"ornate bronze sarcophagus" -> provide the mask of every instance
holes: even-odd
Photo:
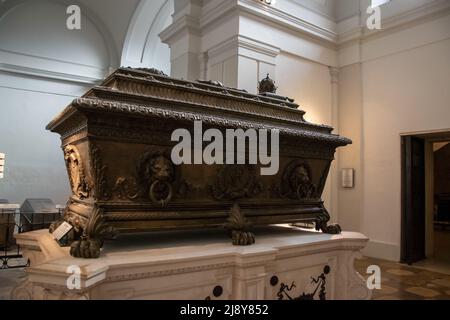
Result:
[[[340,233],[339,225],[326,225],[330,218],[321,197],[336,148],[351,143],[348,139],[332,134],[332,127],[308,123],[304,119],[304,114],[291,99],[276,95],[274,83],[268,78],[260,82],[260,95],[249,94],[245,91],[229,88],[217,82],[203,81],[192,82],[171,78],[156,70],[121,68],[80,98],[76,99],[48,125],[47,129],[60,134],[72,191],[63,219],[73,226],[70,237],[72,256],[89,258],[98,257],[104,240],[116,233],[132,233],[141,231],[208,228],[217,227],[229,230],[234,245],[247,245],[256,242],[251,228],[258,225],[303,222],[315,222],[317,229],[329,233]],[[271,174],[262,174],[265,163],[238,162],[239,154],[229,156],[229,150],[225,148],[221,161],[219,147],[210,153],[216,157],[216,163],[183,162],[173,161],[173,153],[180,140],[174,140],[174,132],[188,133],[193,137],[192,150],[186,149],[179,154],[183,159],[200,157],[214,139],[210,137],[198,143],[199,123],[202,131],[214,130],[217,146],[228,144],[217,140],[220,134],[227,138],[227,130],[244,133],[244,159],[251,159],[259,150],[250,145],[251,131],[266,133],[266,139],[259,139],[259,149],[265,149],[261,142],[273,142],[267,147],[274,157],[279,155],[277,170]],[[50,227],[52,232],[62,221]]]

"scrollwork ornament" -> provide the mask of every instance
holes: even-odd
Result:
[[[133,200],[137,198],[138,198],[139,194],[137,188],[137,184],[135,179],[133,178],[128,179],[123,177],[118,177],[115,184],[113,191],[114,194],[117,198],[122,199],[126,199]]]

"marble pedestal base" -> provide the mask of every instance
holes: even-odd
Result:
[[[17,241],[30,261],[27,280],[13,291],[12,299],[195,299],[237,299],[265,300],[278,299],[370,299],[371,294],[361,276],[354,270],[354,260],[368,240],[363,234],[344,232],[340,235],[331,235],[303,230],[287,226],[275,226],[256,230],[257,240],[255,245],[244,247],[232,246],[227,238],[219,231],[173,232],[144,234],[124,236],[113,242],[107,242],[99,259],[77,259],[70,256],[67,248],[61,248],[45,230],[36,231],[17,235]]]

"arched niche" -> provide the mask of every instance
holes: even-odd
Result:
[[[171,23],[174,10],[174,0],[141,0],[131,21],[123,49],[121,64],[122,66],[141,67],[154,67],[163,71],[170,75],[170,50],[168,46],[162,43],[159,37],[159,33]]]
[[[66,12],[68,5],[77,4],[77,1],[53,0],[19,0],[17,1],[7,1],[0,9],[0,70],[78,82],[95,82],[106,76],[111,69],[119,65],[118,56],[111,37],[98,18],[90,12],[88,8],[79,4],[81,11],[81,30],[69,30],[65,24],[69,16]]]

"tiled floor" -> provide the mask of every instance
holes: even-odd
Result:
[[[373,300],[426,300],[430,299],[437,300],[450,300],[450,275],[436,272],[392,262],[370,258],[364,258],[355,262],[355,266],[358,271],[363,277],[367,278],[367,267],[371,265],[378,265],[381,270],[381,290],[373,290]]]
[[[367,267],[371,265],[378,265],[381,270],[381,290],[374,290],[373,295],[373,300],[423,300],[427,299],[450,300],[450,274],[444,274],[421,269],[387,261],[369,258],[364,258],[355,262],[355,266],[358,272],[367,279]],[[0,270],[0,300],[6,300],[10,299],[10,295],[13,288],[24,279],[25,273],[22,269],[13,269],[9,270]]]
[[[440,261],[445,261],[449,263],[450,263],[450,229],[443,230],[438,228],[435,228],[434,233],[434,258]]]

